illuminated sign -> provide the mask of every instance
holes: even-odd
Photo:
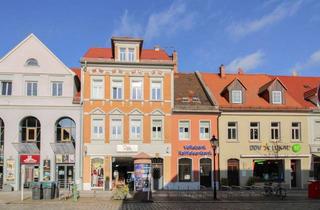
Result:
[[[181,151],[178,151],[178,155],[185,156],[207,156],[212,155],[212,153],[209,149],[208,151],[205,145],[185,145]]]
[[[267,144],[263,145],[250,145],[249,147],[250,151],[270,151],[275,152],[286,151],[290,151],[290,148],[293,152],[297,153],[301,151],[301,145],[299,144],[287,145],[270,145]]]

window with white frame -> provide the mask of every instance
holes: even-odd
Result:
[[[103,139],[104,137],[104,120],[101,118],[93,118],[92,121],[92,138],[97,139]]]
[[[119,55],[120,61],[126,61],[126,48],[121,47],[120,50],[120,57]]]
[[[135,61],[135,49],[133,48],[128,48],[128,61],[132,62]]]
[[[151,100],[162,100],[162,81],[158,80],[152,80],[151,83]]]
[[[131,119],[130,122],[130,139],[137,140],[141,139],[142,133],[142,123],[141,119]]]
[[[301,123],[299,122],[292,122],[291,129],[291,136],[292,140],[300,140],[301,136]]]
[[[200,121],[200,139],[206,139],[206,140],[210,138],[210,122],[208,121]]]
[[[280,138],[280,122],[271,122],[271,139],[274,140],[279,140]]]
[[[260,123],[258,122],[250,122],[250,140],[259,140],[260,138]]]
[[[138,80],[134,79],[131,82],[131,99],[134,100],[142,100],[142,80]]]
[[[231,140],[236,140],[237,138],[237,122],[228,122],[228,139]]]
[[[12,95],[12,81],[0,81],[1,95],[5,96],[9,96]]]
[[[118,140],[122,138],[122,131],[123,126],[122,119],[111,119],[110,127],[111,125],[111,130],[110,135],[111,133],[110,139],[113,139]]]
[[[112,79],[112,88],[111,86],[112,92],[112,99],[117,100],[122,100],[123,98],[123,80],[121,79]]]
[[[320,121],[315,121],[314,126],[314,130],[315,140],[320,141]]]
[[[160,119],[153,119],[152,122],[152,139],[155,140],[162,140],[162,120]]]
[[[231,93],[232,103],[241,104],[242,102],[242,91],[240,90],[232,90]]]
[[[275,104],[282,104],[282,92],[280,91],[272,91],[272,103]]]
[[[103,78],[92,78],[92,93],[91,98],[94,99],[103,99],[104,97],[104,83]]]
[[[26,92],[27,96],[37,96],[37,91],[38,83],[35,81],[27,81],[26,84],[27,91]]]
[[[179,124],[179,139],[182,140],[189,140],[190,138],[190,122],[188,121],[180,121]]]
[[[52,82],[52,96],[62,96],[63,86],[63,82],[58,82],[54,81],[56,82]]]

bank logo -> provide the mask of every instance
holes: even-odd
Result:
[[[292,145],[292,151],[295,153],[297,153],[301,151],[301,145],[299,144],[296,144]]]

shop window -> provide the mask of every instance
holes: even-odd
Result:
[[[284,181],[284,165],[283,160],[254,160],[254,169],[253,174],[256,180],[259,181],[276,181],[276,182],[280,181]]]
[[[208,121],[200,121],[200,139],[203,140],[208,140],[210,137],[210,122]]]
[[[260,126],[259,122],[250,122],[250,140],[259,140],[260,136],[259,138],[260,133],[259,135],[260,131]]]
[[[301,130],[300,132],[301,128],[301,123],[297,122],[293,122],[291,128],[291,136],[292,140],[300,140],[301,138]]]
[[[20,124],[20,139],[22,143],[36,143],[36,144],[40,150],[40,138],[41,134],[40,133],[41,127],[40,123],[38,119],[34,117],[27,117],[23,119]]]
[[[94,99],[103,99],[104,97],[104,82],[103,78],[93,78],[92,81],[92,85],[91,89],[92,87],[91,98]]]
[[[131,126],[130,133],[130,138],[134,140],[138,140],[141,139],[142,133],[141,135],[142,131],[142,124],[141,119],[131,119],[130,122],[130,128]]]
[[[104,186],[104,172],[103,168],[104,164],[104,159],[102,158],[94,158],[92,159],[91,160],[91,187],[94,188],[103,188]]]
[[[8,96],[12,95],[12,81],[0,81],[1,95],[4,96]]]
[[[280,122],[272,122],[271,125],[271,139],[274,140],[279,140],[280,138]]]
[[[190,122],[188,121],[180,121],[179,124],[179,139],[182,140],[189,140],[190,138]]]
[[[178,170],[179,178],[179,182],[191,182],[192,180],[192,160],[188,158],[183,158],[179,159],[179,172]]]
[[[158,119],[154,119],[153,121],[152,119],[152,139],[155,140],[161,140],[162,138],[162,120]]]
[[[134,100],[142,100],[143,96],[142,98],[142,80],[132,80],[131,83],[131,99]]]
[[[236,140],[237,138],[237,122],[228,122],[228,139],[231,140]]]
[[[35,81],[27,81],[26,84],[26,90],[27,90],[26,92],[27,96],[37,96],[37,91],[38,83]]]
[[[232,90],[231,93],[231,97],[232,95],[231,100],[232,98],[232,103],[239,104],[243,103],[242,102],[242,91],[240,90]]]
[[[65,117],[60,119],[56,122],[56,141],[59,142],[70,142],[74,143],[75,142],[76,134],[76,127],[75,123],[71,118]]]

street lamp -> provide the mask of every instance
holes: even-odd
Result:
[[[214,187],[213,185],[214,193],[214,200],[217,200],[217,196],[216,181],[216,169],[215,165],[216,159],[215,161],[216,157],[216,149],[218,145],[218,140],[215,136],[214,134],[210,140],[211,146],[212,146],[213,154],[213,173]]]

